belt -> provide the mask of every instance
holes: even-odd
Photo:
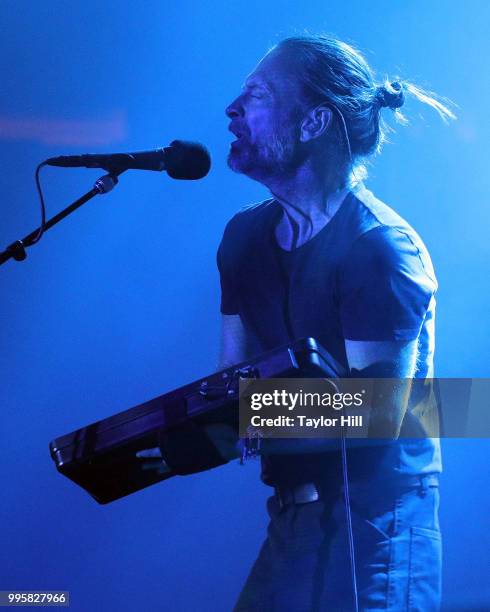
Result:
[[[308,482],[293,487],[275,486],[275,497],[281,509],[287,505],[294,504],[304,504],[318,501],[321,497],[321,489],[315,482]]]
[[[349,485],[349,490],[354,493],[363,491],[367,492],[372,490],[374,486],[386,488],[390,491],[401,492],[405,489],[413,489],[420,488],[420,495],[425,495],[428,488],[439,487],[439,474],[426,474],[428,475],[406,476],[396,481],[391,481],[387,482],[379,481],[376,483],[354,482]],[[286,486],[275,486],[275,497],[278,503],[280,509],[288,505],[298,505],[310,503],[323,499],[322,491],[326,491],[328,486],[324,483],[308,482],[302,484],[290,487]]]

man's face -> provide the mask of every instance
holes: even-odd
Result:
[[[226,112],[231,121],[229,128],[237,138],[231,143],[228,158],[228,164],[232,170],[245,174],[257,180],[265,182],[271,177],[276,177],[294,169],[298,164],[301,157],[299,136],[300,122],[299,86],[286,69],[286,58],[277,50],[268,54],[248,77],[241,94],[227,107]]]

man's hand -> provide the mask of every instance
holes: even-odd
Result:
[[[241,456],[241,451],[235,430],[231,426],[223,424],[213,424],[207,425],[204,429],[209,438],[223,458],[227,461],[233,460]],[[154,447],[136,452],[136,457],[142,460],[141,467],[144,470],[151,470],[159,474],[164,474],[172,471],[172,468],[165,463],[161,451],[159,447]]]
[[[149,449],[141,450],[136,453],[136,457],[143,460],[141,463],[141,470],[150,470],[157,474],[164,474],[172,471],[170,467],[164,461],[159,447],[155,447]]]
[[[207,435],[223,458],[228,461],[235,459],[242,455],[239,445],[239,439],[235,431],[231,426],[219,423],[217,424],[208,425],[204,428]]]

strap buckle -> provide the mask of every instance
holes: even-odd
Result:
[[[320,500],[320,493],[317,486],[313,481],[308,483],[304,483],[291,488],[279,487],[275,487],[275,496],[281,510],[287,505],[290,504],[300,505],[314,502]]]

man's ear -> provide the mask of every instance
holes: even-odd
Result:
[[[308,111],[302,122],[300,132],[300,138],[301,142],[307,142],[320,137],[329,129],[332,119],[332,111],[328,106],[320,105]]]

